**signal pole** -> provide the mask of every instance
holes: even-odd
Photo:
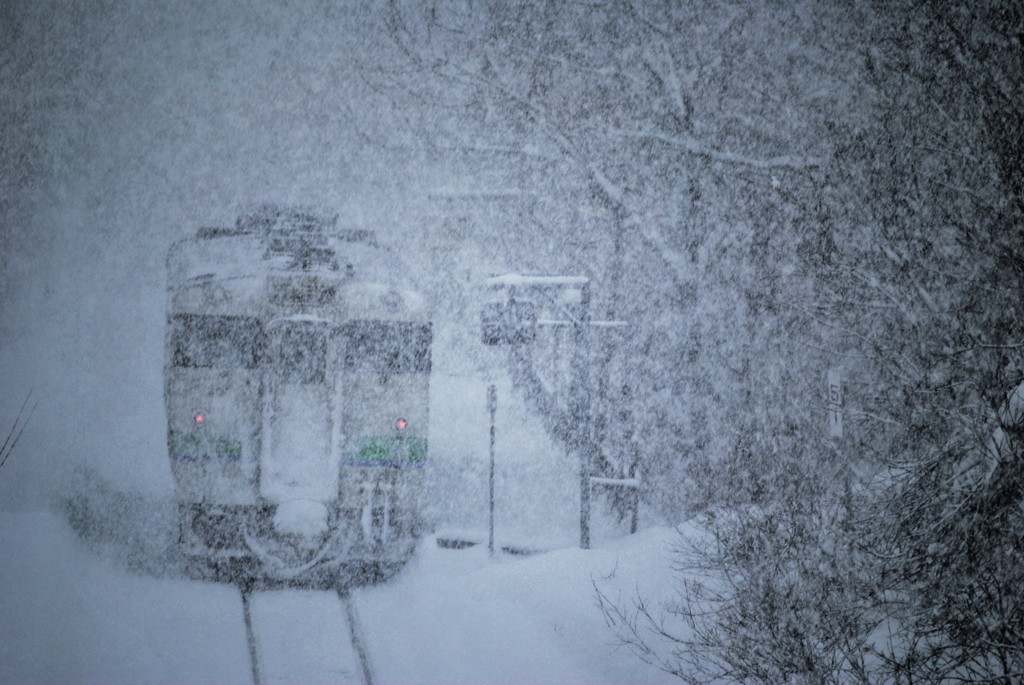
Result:
[[[496,386],[492,384],[488,386],[487,395],[487,406],[490,416],[490,436],[489,441],[490,445],[489,452],[490,459],[489,470],[489,527],[488,550],[492,556],[494,552],[494,515],[495,511],[494,502],[495,468],[495,440],[496,430],[495,426],[496,408]]]
[[[580,299],[578,315],[574,319],[573,327],[574,339],[572,362],[573,380],[571,384],[569,402],[570,418],[573,423],[574,437],[580,457],[579,475],[580,481],[580,547],[588,550],[590,546],[591,486],[590,480],[593,461],[592,451],[594,447],[591,416],[591,403],[589,377],[589,314],[590,294],[589,283],[584,283],[580,289]]]

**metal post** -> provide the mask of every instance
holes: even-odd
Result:
[[[580,310],[574,322],[573,371],[574,378],[571,385],[570,416],[574,424],[575,440],[580,457],[579,477],[580,481],[580,548],[590,549],[591,486],[590,479],[592,467],[593,436],[591,432],[591,408],[589,378],[589,310],[590,298],[589,283],[584,283],[581,288]]]
[[[490,458],[489,471],[489,527],[488,550],[492,555],[494,551],[494,510],[495,458],[495,430],[496,402],[496,386],[492,384],[488,386],[487,397],[487,406],[490,416],[490,441],[489,454]]]
[[[638,486],[633,488],[631,504],[632,508],[630,524],[630,534],[636,534],[638,527],[638,516],[639,508],[640,488]],[[637,458],[635,454],[628,472],[628,478],[636,478],[637,468]]]

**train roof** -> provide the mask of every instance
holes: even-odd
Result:
[[[206,226],[199,228],[194,236],[177,242],[168,254],[168,272],[172,287],[200,277],[231,278],[286,272],[339,275],[358,279],[391,281],[405,273],[398,258],[377,242],[374,231],[361,228],[338,228],[337,215],[300,208],[263,205],[240,215],[233,226]]]
[[[319,288],[343,298],[352,316],[405,316],[418,319],[428,316],[425,299],[411,288],[402,258],[392,250],[377,243],[373,232],[363,229],[338,229],[336,215],[300,210],[262,207],[256,211],[242,214],[233,227],[202,227],[193,236],[175,243],[168,256],[168,290],[173,300],[180,306],[195,299],[197,306],[216,308],[219,300],[227,310],[245,301],[254,306],[264,298],[290,300],[294,293],[311,293]]]

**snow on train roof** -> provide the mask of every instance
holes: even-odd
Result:
[[[589,282],[589,278],[578,276],[531,276],[511,273],[486,279],[485,284],[489,287],[524,286],[582,286]]]
[[[336,322],[332,319],[314,315],[306,314],[294,314],[275,318],[267,323],[267,327],[285,323],[312,323],[334,325]]]
[[[396,271],[386,249],[377,244],[371,231],[356,229],[340,234],[324,234],[309,242],[303,233],[261,233],[205,228],[194,237],[179,241],[172,247],[168,257],[168,271],[172,283],[183,283],[191,279],[208,275],[219,279],[244,277],[271,271],[354,276],[360,279],[385,280]]]

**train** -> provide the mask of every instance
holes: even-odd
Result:
[[[339,228],[337,214],[315,208],[263,205],[241,212],[234,225],[206,227],[173,245],[167,259],[168,287],[165,382],[168,454],[178,508],[180,548],[192,572],[224,581],[340,585],[386,579],[407,563],[423,531],[421,495],[428,456],[428,401],[431,364],[432,324],[427,299],[408,282],[401,260],[367,229]]]

